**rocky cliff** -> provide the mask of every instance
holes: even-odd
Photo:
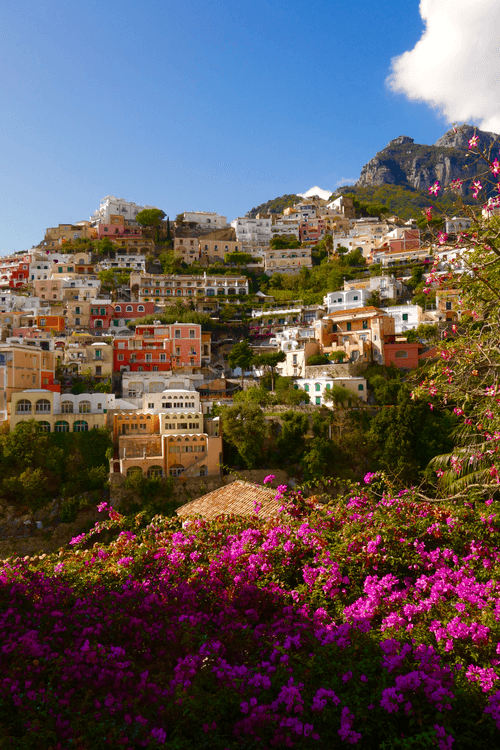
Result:
[[[499,136],[464,125],[458,130],[451,129],[446,133],[432,146],[417,144],[409,136],[400,136],[392,141],[363,167],[356,187],[380,186],[386,184],[408,186],[424,191],[437,180],[444,186],[449,185],[454,179],[474,176],[480,168],[468,147],[468,141],[475,133],[479,138],[479,145],[487,150]]]

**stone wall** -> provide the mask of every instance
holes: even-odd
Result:
[[[361,376],[368,365],[367,363],[362,363],[358,364],[354,363],[347,363],[343,364],[317,365],[305,367],[305,378],[311,378],[320,377],[325,374],[332,378],[339,377],[345,378]]]

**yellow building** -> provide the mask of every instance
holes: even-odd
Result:
[[[12,431],[19,422],[35,419],[39,424],[40,430],[47,432],[78,432],[106,426],[107,402],[106,394],[94,394],[86,393],[77,395],[56,393],[43,389],[27,389],[27,390],[13,394],[11,406],[10,427]]]

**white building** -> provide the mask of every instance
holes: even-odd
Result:
[[[141,272],[145,272],[146,268],[146,259],[144,255],[116,254],[114,259],[107,259],[103,260],[96,266],[96,270],[123,269],[127,269]]]
[[[309,394],[310,403],[319,406],[326,406],[330,408],[335,408],[333,402],[325,399],[325,395],[336,385],[344,388],[352,394],[352,398],[351,405],[355,407],[359,398],[366,403],[367,399],[367,388],[366,379],[361,377],[331,377],[325,374],[311,378],[301,378],[296,380],[296,384],[302,389]]]
[[[450,234],[458,234],[465,231],[471,227],[472,221],[469,217],[459,217],[455,216],[450,219],[445,220],[445,233]]]
[[[271,232],[272,218],[257,218],[253,219],[244,217],[239,217],[231,222],[231,226],[235,229],[237,241],[244,243],[268,244],[272,236]]]
[[[141,403],[136,405],[142,405],[143,396],[154,394],[162,394],[166,390],[187,390],[192,391],[203,384],[204,378],[203,374],[184,374],[180,376],[171,372],[132,372],[124,371],[122,374],[122,391],[124,396],[131,399],[141,398]]]
[[[272,224],[271,229],[271,233],[272,237],[281,236],[294,236],[298,241],[300,233],[299,221],[293,219],[287,220],[287,216],[283,218],[278,220]]]
[[[90,222],[101,224],[110,224],[112,215],[122,215],[126,221],[135,221],[137,214],[146,209],[153,209],[158,207],[148,205],[144,206],[139,205],[114,196],[107,196],[100,201],[100,207],[90,218]]]
[[[183,216],[186,223],[194,223],[206,228],[215,230],[227,227],[227,217],[215,213],[207,212],[184,212]]]
[[[384,312],[395,320],[395,334],[401,334],[409,330],[416,329],[421,322],[423,313],[422,308],[418,305],[407,305],[395,306],[384,308]]]
[[[370,296],[370,292],[367,289],[361,288],[359,289],[351,289],[344,291],[341,290],[328,293],[323,299],[324,303],[327,307],[327,312],[328,314],[332,312],[363,307],[367,304],[367,301]]]

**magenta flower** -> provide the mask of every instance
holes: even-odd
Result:
[[[263,481],[264,484],[271,483],[276,478],[275,475],[269,475],[265,477]]]
[[[475,135],[468,141],[469,150],[476,149],[478,145],[479,140],[479,136]]]
[[[428,188],[429,194],[437,196],[441,188],[439,181],[436,181],[435,183]]]

